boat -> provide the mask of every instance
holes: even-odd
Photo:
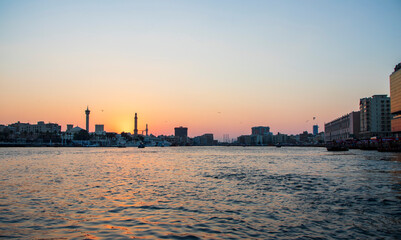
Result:
[[[279,143],[277,144],[276,145],[277,148],[281,148],[281,144]]]
[[[332,142],[328,142],[326,145],[327,152],[328,151],[349,151],[349,149],[347,145],[343,142],[338,142],[334,141]]]
[[[142,143],[141,142],[138,146],[138,148],[145,148],[145,145]]]
[[[343,146],[339,145],[335,146],[334,145],[332,146],[326,146],[327,151],[349,151],[349,148],[347,146]]]

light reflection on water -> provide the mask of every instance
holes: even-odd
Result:
[[[13,238],[123,239],[129,238],[160,239],[229,239],[252,238],[257,239],[334,238],[398,238],[401,234],[401,154],[354,150],[344,153],[329,153],[324,148],[223,147],[138,148],[115,149],[109,148],[0,148],[0,237]]]

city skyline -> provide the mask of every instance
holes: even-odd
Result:
[[[251,1],[189,2],[175,1],[167,3],[162,1],[140,2],[71,1],[67,2],[37,1],[0,1],[0,8],[0,99],[1,125],[19,121],[34,123],[42,121],[59,123],[64,128],[69,123],[85,128],[85,105],[90,107],[90,131],[94,131],[95,124],[104,124],[106,132],[133,132],[134,126],[133,114],[138,111],[140,118],[138,129],[145,129],[145,123],[149,124],[150,133],[157,135],[172,135],[176,126],[187,126],[190,137],[212,132],[219,139],[226,133],[232,138],[249,133],[252,126],[270,126],[272,132],[299,134],[306,130],[311,133],[313,125],[323,125],[341,115],[358,110],[359,99],[378,94],[389,94],[389,77],[395,65],[400,62],[401,34],[396,25],[401,21],[399,1],[374,2],[358,1],[321,2],[317,1]]]

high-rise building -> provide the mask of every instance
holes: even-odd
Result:
[[[360,137],[363,139],[368,139],[372,137],[386,137],[391,135],[391,131],[390,98],[385,95],[375,95],[368,98],[364,98],[360,99]]]
[[[181,127],[176,127],[175,130],[175,136],[178,137],[185,137],[185,139],[188,135],[188,128],[180,126]]]
[[[85,109],[86,119],[86,131],[89,132],[89,118],[90,110],[88,109],[88,105],[86,111]]]
[[[359,137],[360,125],[360,112],[352,112],[350,113],[325,124],[325,142],[336,140],[356,139]]]
[[[137,113],[135,113],[134,122],[134,136],[137,136],[138,134],[138,120]]]
[[[391,113],[392,117],[391,122],[391,132],[395,134],[397,137],[401,136],[401,63],[400,63],[395,66],[394,71],[390,76],[390,86],[391,108]]]
[[[252,127],[252,135],[269,135],[270,131],[270,127],[266,126],[259,126],[257,127]]]
[[[319,127],[318,125],[313,125],[313,135],[316,135],[314,136],[318,135],[318,131]]]

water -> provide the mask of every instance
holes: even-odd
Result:
[[[323,148],[227,147],[173,147],[169,148],[117,148],[0,148],[0,237],[23,239],[124,239],[131,238],[154,239],[376,239],[396,239],[401,237],[401,154],[353,150],[343,153],[330,153]]]

